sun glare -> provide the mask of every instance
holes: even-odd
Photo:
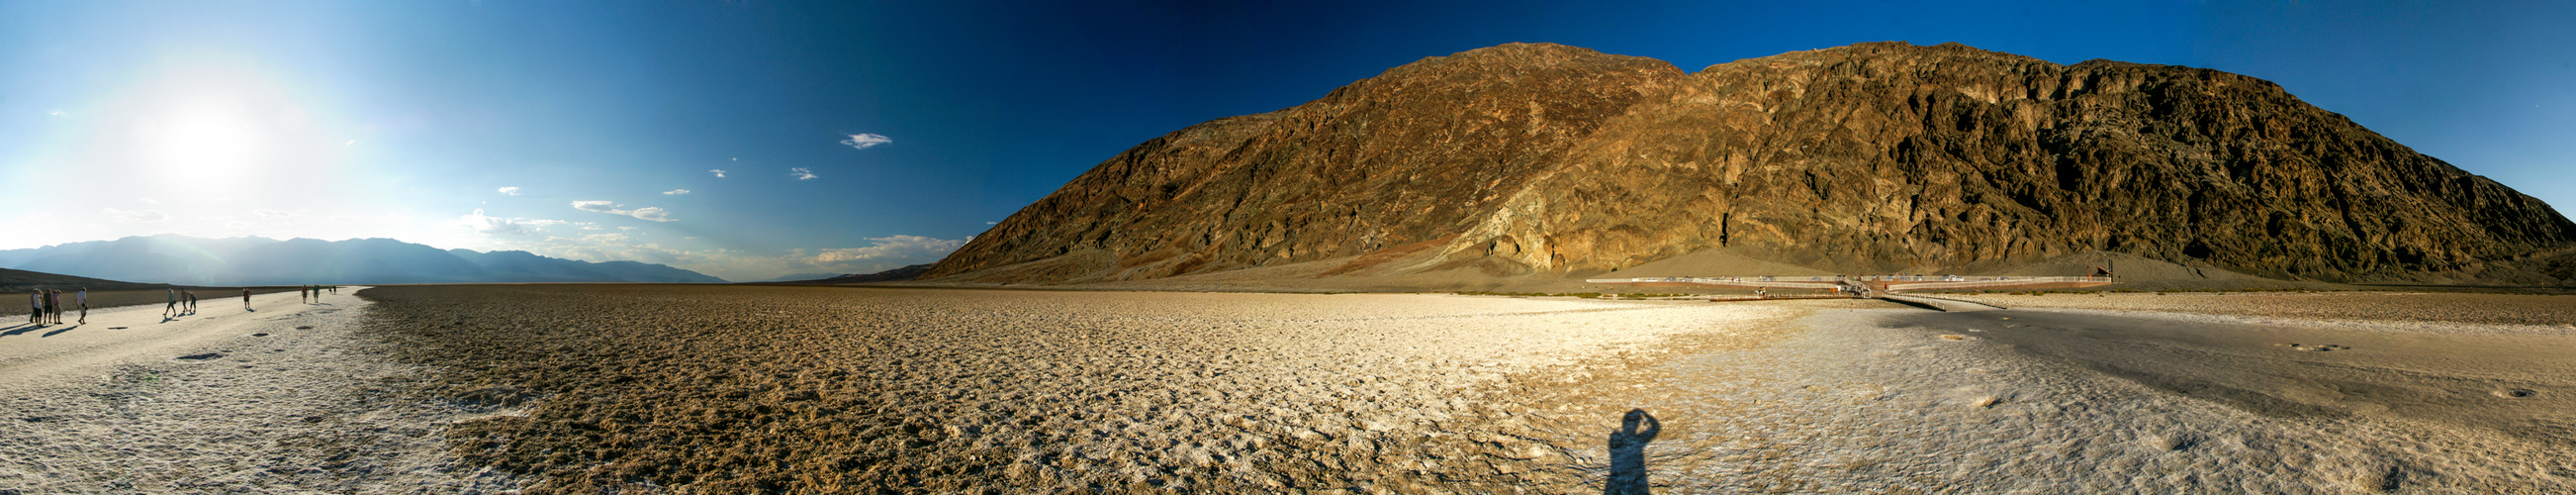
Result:
[[[181,107],[161,118],[148,120],[140,128],[144,146],[149,149],[155,166],[168,177],[220,182],[244,178],[261,158],[266,146],[262,124],[240,102],[210,101]]]

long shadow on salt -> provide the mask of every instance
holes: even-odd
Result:
[[[1652,415],[1641,409],[1633,409],[1625,414],[1620,429],[1613,431],[1608,438],[1608,447],[1611,457],[1611,467],[1604,490],[1604,495],[1644,495],[1650,493],[1649,477],[1645,465],[1645,446],[1653,441],[1661,429],[1661,425]]]

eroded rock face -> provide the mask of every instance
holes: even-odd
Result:
[[[1295,108],[1204,123],[1136,146],[1018,213],[939,263],[925,279],[1010,267],[1014,281],[1050,283],[1154,278],[1363,255],[1351,267],[1389,273],[1468,268],[1495,274],[1546,275],[1616,268],[1710,248],[1842,271],[1974,270],[2097,250],[2216,265],[2259,275],[2341,281],[2417,279],[2425,273],[2468,271],[2576,243],[2576,225],[2535,199],[2418,153],[2257,79],[2205,69],[2092,60],[2070,66],[1953,44],[1873,43],[1730,62],[1689,75],[1658,61],[1547,44],[1498,46],[1407,64]]]

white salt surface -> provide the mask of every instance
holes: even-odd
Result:
[[[1649,446],[1657,485],[1675,492],[2236,493],[2576,493],[2576,449],[2506,437],[2495,432],[2364,416],[2330,419],[2267,417],[2161,391],[2082,369],[2037,360],[1965,334],[1946,339],[1935,332],[1879,328],[1876,319],[1908,309],[1845,309],[1825,310],[1805,320],[1809,332],[1762,350],[1717,353],[1674,360],[1653,386],[1674,390],[1672,403],[1648,406],[1670,424],[1688,424],[1694,434]]]
[[[2392,333],[2418,333],[2463,335],[2576,336],[2576,323],[2552,325],[2505,324],[2484,324],[2431,321],[2294,318],[2140,310],[2072,308],[2015,308],[2027,311],[2035,311],[2159,319],[2192,323],[2291,325],[2317,328]]]
[[[1041,431],[952,435],[1021,454],[1004,472],[1070,482],[1186,475],[1246,481],[1236,487],[1283,487],[1280,473],[1306,472],[1355,491],[1421,491],[1483,480],[1518,479],[1546,492],[1597,491],[1611,459],[1603,440],[1629,406],[1646,408],[1666,427],[1646,451],[1651,480],[1666,493],[2202,493],[2576,493],[2576,450],[2467,428],[2364,415],[2339,418],[2262,416],[2021,354],[1970,334],[1881,328],[1880,318],[1917,311],[1867,302],[1648,303],[1488,297],[1391,295],[1011,294],[994,303],[909,305],[899,308],[996,327],[1030,327],[1020,345],[1064,352],[1010,362],[1105,387],[1180,387],[1170,408],[1134,410],[1107,403],[1021,398],[990,404],[1001,409],[1104,409],[1085,431],[1047,422]],[[68,363],[56,352],[40,367],[16,366],[0,351],[0,370],[34,370],[10,390],[0,424],[0,493],[466,493],[514,490],[521,481],[459,464],[445,451],[444,425],[501,412],[397,399],[391,392],[422,372],[370,357],[351,334],[361,301],[343,294],[310,309],[224,316],[169,346]],[[1153,364],[1117,367],[1075,349],[1122,345],[1119,358]],[[1007,424],[960,417],[950,428],[999,429]],[[1112,331],[1153,335],[1160,343],[1117,338]],[[1804,311],[1814,312],[1791,325],[1777,318]]]
[[[0,494],[103,493],[470,493],[509,491],[517,485],[507,477],[458,465],[440,434],[445,424],[490,413],[396,400],[389,388],[416,371],[364,353],[351,335],[365,302],[347,290],[307,305],[284,293],[258,296],[259,312],[243,312],[238,298],[204,300],[201,314],[170,320],[159,318],[160,307],[135,307],[93,312],[89,324],[49,336],[42,330],[1,338],[0,368],[11,382],[0,408]]]

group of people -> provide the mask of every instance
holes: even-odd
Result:
[[[31,306],[30,323],[38,325],[61,324],[66,310],[63,291],[56,289],[50,290],[38,289],[31,292]],[[77,321],[86,324],[87,302],[86,288],[81,288],[72,295],[70,305],[76,308],[79,314]]]
[[[166,289],[169,291],[165,308],[164,317],[181,316],[196,313],[198,297],[191,291],[172,289]]]
[[[66,312],[77,311],[77,322],[86,324],[88,294],[85,288],[80,288],[67,296],[61,289],[35,289],[30,295],[30,310],[29,323],[41,326],[62,323]],[[193,291],[171,288],[166,290],[164,318],[189,315],[197,312],[199,298]],[[320,302],[320,298],[326,294],[337,295],[337,286],[304,285],[299,287],[302,300],[308,303]],[[251,309],[252,290],[244,287],[242,294],[245,309]]]

